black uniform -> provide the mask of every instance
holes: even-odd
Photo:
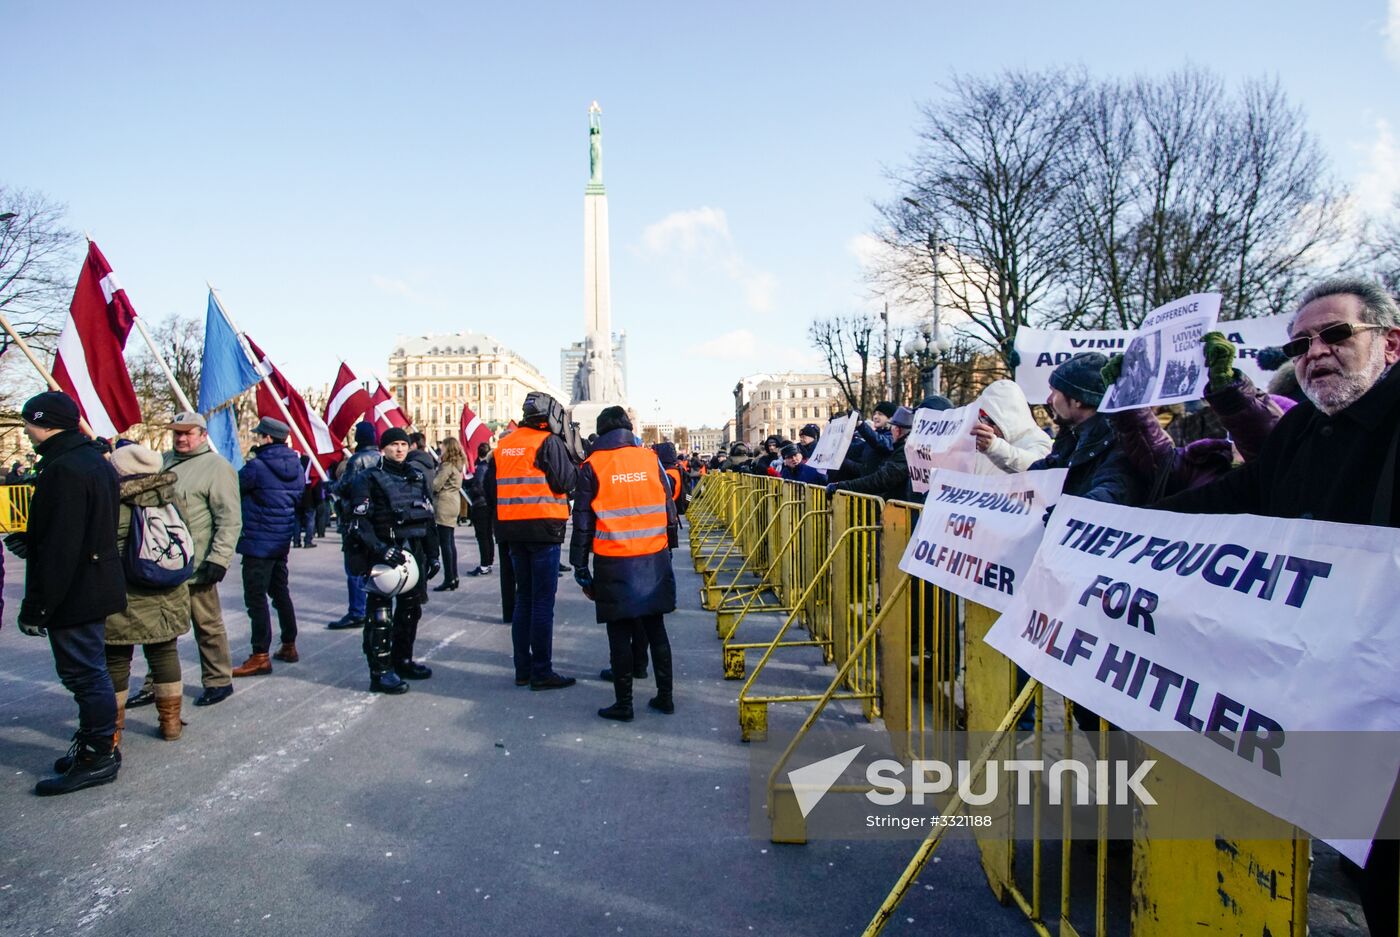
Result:
[[[429,669],[411,659],[428,580],[435,574],[439,559],[430,484],[414,464],[384,459],[380,466],[357,473],[350,478],[344,498],[348,506],[346,549],[347,567],[353,575],[367,575],[375,563],[393,562],[399,551],[412,554],[420,570],[418,585],[394,598],[368,591],[364,648],[374,686],[397,688],[400,678],[422,679],[432,675]]]

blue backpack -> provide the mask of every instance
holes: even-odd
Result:
[[[194,538],[174,501],[152,506],[131,505],[131,523],[122,565],[129,584],[153,590],[170,589],[187,581],[194,573]]]

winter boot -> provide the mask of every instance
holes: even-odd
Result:
[[[632,691],[632,679],[630,675],[614,679],[615,703],[611,706],[598,710],[598,715],[603,718],[626,722],[633,720]]]
[[[294,663],[299,661],[299,655],[294,642],[283,642],[277,651],[271,655],[273,659],[289,663]]]
[[[113,748],[118,764],[122,761],[119,747],[124,726],[128,696],[128,690],[122,690],[115,693],[116,705],[116,727],[113,739]],[[53,768],[56,774],[63,775],[72,767],[79,743],[76,732],[73,743],[68,753],[55,761]]]
[[[617,721],[628,722],[632,721],[634,718],[633,708],[629,705],[625,705],[621,703],[615,703],[610,706],[598,710],[598,715],[603,718]]]
[[[73,759],[67,770],[54,777],[42,779],[36,784],[35,793],[39,796],[52,796],[65,794],[85,788],[113,782],[116,778],[120,767],[120,761],[110,739],[101,739],[96,741],[84,740],[76,741]]]
[[[158,711],[160,732],[163,738],[168,741],[178,740],[181,736],[184,723],[181,717],[183,686],[181,682],[155,684],[156,706]]]
[[[371,673],[370,691],[390,695],[398,695],[408,692],[409,684],[391,670],[385,673]]]

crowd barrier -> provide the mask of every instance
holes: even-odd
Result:
[[[692,560],[703,578],[702,601],[716,616],[725,677],[743,677],[745,652],[762,650],[738,697],[741,740],[764,738],[771,704],[811,704],[804,720],[768,777],[767,804],[773,842],[805,843],[805,823],[783,769],[834,700],[857,700],[867,719],[880,719],[895,749],[907,758],[951,757],[957,732],[979,733],[988,740],[972,763],[977,778],[990,758],[1012,758],[1013,729],[1033,722],[1029,743],[1037,760],[1050,744],[1062,752],[1082,747],[1068,701],[1031,680],[1018,687],[1016,666],[982,640],[999,615],[906,574],[897,567],[921,511],[919,505],[837,493],[828,504],[824,488],[735,473],[710,473],[696,490],[690,511]],[[1210,840],[1175,838],[1165,813],[1143,804],[1134,815],[1132,842],[1108,840],[1105,807],[1098,808],[1096,837],[1078,842],[1069,835],[1070,802],[1051,840],[1041,808],[1034,807],[1026,830],[1010,822],[977,839],[983,871],[998,901],[1019,906],[1036,934],[1161,937],[1183,933],[1306,935],[1311,851],[1306,836],[1159,754],[1142,750],[1158,763],[1145,782],[1151,789],[1170,790],[1176,803],[1188,797],[1226,830],[1250,814],[1268,837],[1247,841],[1222,835]],[[834,668],[823,693],[762,695],[757,684],[774,655],[792,647],[817,647]],[[948,827],[937,826],[930,833],[874,914],[866,935],[879,934],[937,850]],[[782,624],[766,641],[743,640],[749,620],[763,613],[783,615]],[[1014,822],[1009,790],[989,809]],[[940,804],[940,814],[955,816],[965,807],[954,793]],[[831,793],[865,793],[865,786],[837,784]],[[1108,726],[1100,719],[1098,751],[1108,744]]]
[[[30,499],[34,488],[29,485],[0,485],[0,534],[26,531]]]

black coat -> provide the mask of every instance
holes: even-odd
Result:
[[[909,476],[905,446],[907,437],[902,437],[894,442],[892,449],[873,472],[851,480],[835,483],[835,490],[842,490],[854,493],[875,495],[888,500],[913,500]]]
[[[594,589],[597,621],[603,622],[672,612],[676,606],[676,587],[670,549],[664,549],[652,554],[636,557],[593,556]],[[573,516],[570,562],[576,568],[588,566],[596,524],[592,503],[599,489],[599,481],[591,465],[585,462],[579,470]],[[593,447],[593,451],[617,449],[635,445],[631,430],[619,429],[602,434]],[[667,534],[670,548],[678,546],[678,520],[674,500],[667,498]],[[657,470],[669,494],[670,479],[665,475],[658,458]]]
[[[1063,493],[1088,499],[1131,506],[1141,504],[1146,491],[1146,479],[1140,476],[1121,447],[1107,415],[1097,414],[1077,426],[1061,429],[1054,441],[1049,455],[1031,464],[1029,470],[1069,468]]]
[[[118,513],[118,483],[114,470],[93,443],[75,429],[53,436],[37,447],[40,460],[24,540],[27,551],[25,592],[19,615],[20,620],[54,630],[99,621],[126,608],[126,582],[117,545]]]
[[[1400,526],[1400,472],[1393,472],[1387,482],[1390,487],[1388,511],[1381,493],[1383,466],[1400,429],[1400,367],[1396,367],[1353,404],[1330,418],[1309,402],[1299,404],[1286,413],[1266,439],[1259,456],[1216,481],[1157,502],[1153,507],[1184,513],[1238,513],[1383,526]]]

